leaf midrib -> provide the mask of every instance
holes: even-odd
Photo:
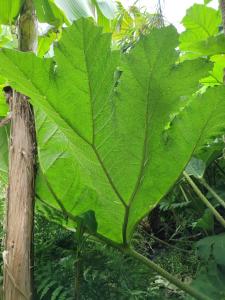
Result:
[[[88,82],[88,86],[90,98],[90,105],[92,124],[92,143],[90,143],[90,144],[101,167],[109,183],[119,199],[125,208],[127,207],[127,205],[121,194],[119,192],[116,187],[101,158],[95,146],[95,123],[94,118],[93,103],[93,94],[92,89],[90,83],[90,72],[88,63],[85,49],[84,44],[85,44],[84,35],[83,36],[83,51],[86,69]]]

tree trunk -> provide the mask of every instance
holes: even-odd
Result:
[[[12,119],[11,123],[9,167],[9,180],[6,227],[5,250],[3,253],[4,265],[4,300],[17,300],[32,299],[32,277],[33,261],[32,257],[33,221],[34,199],[35,165],[36,143],[33,111],[28,101],[27,97],[14,91],[13,96],[10,102],[11,114]],[[33,5],[32,0],[25,0],[20,16],[18,25],[19,43],[19,50],[24,51],[36,51],[37,41],[37,22]]]
[[[224,32],[225,35],[225,0],[221,0],[220,2],[220,6],[222,15],[222,21],[223,25],[222,23]]]

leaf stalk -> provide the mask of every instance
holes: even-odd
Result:
[[[212,300],[204,294],[194,289],[190,286],[185,284],[162,268],[152,261],[134,250],[130,248],[124,250],[124,252],[128,254],[144,264],[145,265],[166,279],[171,283],[193,297],[198,300]]]

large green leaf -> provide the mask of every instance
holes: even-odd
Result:
[[[42,200],[51,206],[63,210],[70,218],[91,210],[95,212],[99,234],[118,243],[129,242],[136,223],[157,204],[177,179],[193,153],[211,134],[216,134],[224,124],[225,116],[224,87],[211,89],[204,95],[199,95],[190,102],[188,107],[171,120],[168,130],[169,115],[183,107],[189,98],[198,87],[199,78],[205,75],[210,67],[204,60],[189,61],[176,65],[178,54],[175,49],[178,43],[178,36],[173,26],[152,31],[151,35],[141,39],[134,49],[119,60],[119,54],[110,50],[110,34],[102,34],[101,29],[93,25],[90,20],[80,19],[70,28],[64,29],[62,38],[55,48],[55,57],[51,59],[41,59],[30,53],[21,53],[7,49],[0,51],[0,71],[5,74],[14,88],[28,95],[36,109],[39,159],[43,175],[37,179],[37,193]],[[115,82],[117,66],[121,66],[122,76]],[[212,114],[217,116],[217,122]]]
[[[0,17],[0,24],[13,24],[19,14],[21,8],[23,4],[24,0],[1,0]]]
[[[57,27],[58,27],[64,23],[69,23],[81,17],[92,17],[97,21],[99,25],[103,26],[105,30],[109,31],[110,27],[110,20],[114,18],[116,7],[115,3],[111,0],[34,0],[34,4],[36,9],[37,15],[39,22],[48,23]]]

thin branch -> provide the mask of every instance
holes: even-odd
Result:
[[[188,250],[180,248],[176,246],[172,245],[165,241],[160,239],[157,237],[153,235],[147,233],[148,236],[154,240],[160,243],[165,245],[166,246],[170,248],[175,249],[182,252],[189,253],[193,250]]]
[[[186,202],[189,203],[191,202],[189,201],[185,191],[180,183],[179,187]]]

